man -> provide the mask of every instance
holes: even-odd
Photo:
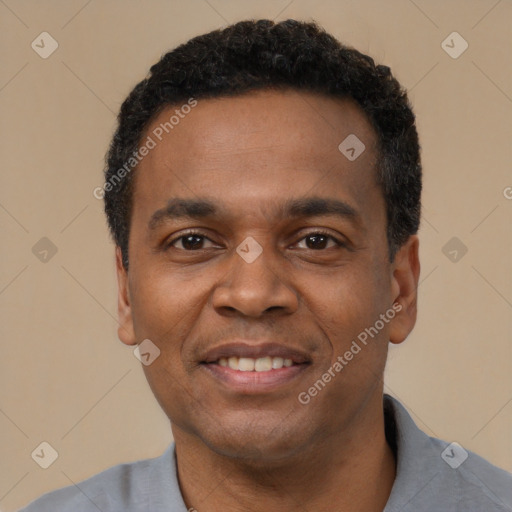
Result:
[[[316,25],[290,20],[280,23],[262,20],[244,22],[195,38],[164,56],[124,102],[107,160],[105,185],[94,194],[104,196],[107,218],[115,242],[119,293],[120,340],[127,345],[137,345],[150,388],[170,420],[175,441],[160,458],[117,466],[74,486],[50,493],[24,510],[28,511],[284,511],[512,511],[511,476],[461,447],[425,436],[398,402],[382,393],[388,343],[401,343],[415,327],[419,266],[417,233],[420,215],[421,169],[414,117],[406,95],[387,67],[375,65],[372,59],[340,44]]]

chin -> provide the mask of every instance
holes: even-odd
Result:
[[[280,425],[257,426],[248,421],[243,427],[238,426],[231,428],[226,428],[219,431],[210,431],[204,435],[200,435],[203,441],[211,450],[219,455],[255,466],[264,465],[268,468],[269,463],[282,461],[291,458],[304,451],[303,447],[308,444],[306,440],[308,436],[306,432],[299,432],[293,428],[288,429]]]

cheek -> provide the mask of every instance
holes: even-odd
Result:
[[[307,293],[311,307],[318,312],[326,322],[330,321],[342,327],[348,328],[358,322],[365,322],[373,319],[375,315],[379,315],[379,310],[382,306],[384,294],[383,281],[379,277],[378,272],[373,272],[369,267],[355,266],[356,265],[338,271],[324,280],[324,286],[319,286]]]
[[[135,332],[138,338],[143,337],[152,338],[162,342],[170,337],[174,336],[193,321],[195,310],[191,305],[198,302],[198,289],[193,283],[180,281],[170,272],[158,270],[140,272],[134,276],[132,291],[132,313]]]
[[[184,391],[184,383],[187,376],[187,365],[183,358],[183,343],[196,323],[197,311],[192,305],[198,303],[197,298],[194,292],[195,288],[187,283],[177,281],[175,273],[156,269],[138,273],[134,278],[132,310],[134,329],[138,340],[150,339],[160,350],[158,357],[149,365],[143,367],[146,378],[157,400],[165,411],[169,410],[173,402],[185,407],[181,402],[181,398],[187,395]]]
[[[366,266],[359,269],[354,267],[339,271],[338,276],[325,281],[323,287],[316,287],[307,294],[309,307],[317,324],[329,341],[330,345],[330,363],[351,348],[353,340],[367,341],[366,345],[359,343],[362,349],[358,354],[357,359],[369,362],[375,358],[380,359],[386,354],[389,324],[380,322],[380,315],[386,312],[389,307],[386,298],[388,294],[386,286],[390,287],[379,269],[371,270]],[[378,334],[373,329],[377,321]]]

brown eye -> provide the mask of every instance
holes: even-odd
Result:
[[[333,247],[340,247],[344,246],[344,244],[329,234],[320,232],[314,232],[316,233],[311,233],[302,238],[299,244],[303,241],[305,241],[305,247],[300,247],[312,250],[321,250]],[[330,240],[334,243],[328,246]]]
[[[189,251],[204,249],[204,245],[206,241],[212,241],[202,234],[202,233],[190,232],[175,238],[167,244],[167,248],[173,247],[180,250]]]

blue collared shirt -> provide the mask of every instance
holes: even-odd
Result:
[[[397,473],[389,499],[383,512],[512,512],[512,475],[492,465],[474,453],[465,450],[455,443],[449,443],[428,436],[419,429],[405,409],[396,399],[385,394],[384,401],[386,416],[386,435],[396,451],[397,461]],[[174,442],[160,457],[114,466],[78,484],[51,492],[34,501],[21,512],[188,512],[178,485]]]

